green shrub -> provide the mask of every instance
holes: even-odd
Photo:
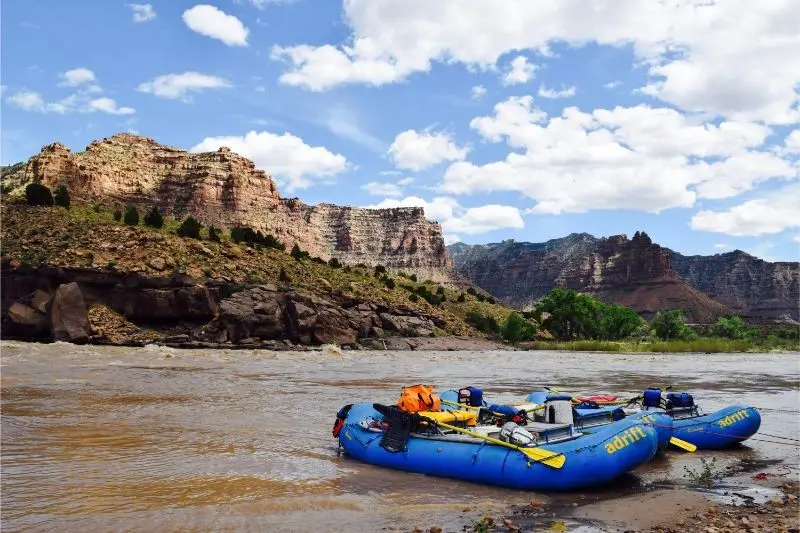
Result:
[[[469,311],[466,316],[466,322],[476,329],[492,336],[497,336],[500,332],[500,328],[495,318],[487,315],[484,315],[478,312],[473,311]]]
[[[54,197],[54,204],[61,207],[70,208],[70,198],[68,190],[66,185],[61,184],[56,190]]]
[[[512,344],[517,344],[520,342],[532,339],[535,332],[533,324],[529,323],[519,314],[512,312],[505,320],[501,329],[501,337],[506,341]]]
[[[464,293],[462,293],[458,296],[457,301],[457,302],[461,303],[465,302],[466,298]]]
[[[209,236],[209,240],[213,242],[220,242],[221,240],[220,234],[220,230],[213,225],[211,225],[208,230]]]
[[[477,292],[473,287],[470,287],[467,289],[467,293],[473,296],[474,296],[478,293]]]
[[[48,187],[38,183],[31,183],[26,186],[25,191],[27,204],[33,206],[50,206],[54,205],[54,200],[51,191]]]
[[[113,216],[114,221],[119,222],[122,218],[122,213],[120,209],[115,209]]]
[[[200,231],[202,227],[202,224],[192,216],[189,217],[183,221],[178,229],[177,234],[182,237],[194,238],[195,239],[200,239]]]
[[[342,263],[336,258],[332,258],[328,261],[328,265],[332,268],[337,269],[342,267]]]
[[[670,309],[672,310],[659,311],[653,319],[651,323],[651,327],[658,338],[664,340],[689,340],[695,336],[690,328],[685,324],[683,312],[679,309]]]
[[[157,207],[154,205],[151,209],[145,216],[143,220],[145,225],[150,227],[157,228],[162,228],[163,226],[164,220]]]
[[[409,279],[414,282],[417,282],[418,280],[417,275],[415,274],[411,274],[408,279]]]
[[[486,299],[486,301],[490,304],[495,304],[496,302],[495,298],[491,296]]]
[[[102,208],[101,204],[97,203],[92,204],[92,208],[93,212],[98,213],[102,212]]]
[[[419,298],[417,294],[413,293],[412,292],[409,296],[409,300],[412,302],[418,302]]]
[[[722,317],[718,319],[716,323],[711,326],[709,333],[712,337],[732,339],[744,339],[747,333],[744,321],[738,316],[732,316],[727,318]]]
[[[383,281],[385,285],[388,289],[393,290],[395,289],[395,281],[391,278],[386,277]]]
[[[279,280],[285,282],[289,282],[291,281],[288,275],[283,267],[280,268],[279,276]]]
[[[444,287],[440,286],[438,286],[436,292],[437,295],[443,295],[445,294],[445,290]]]
[[[382,274],[386,274],[386,270],[385,266],[381,265],[378,265],[374,267],[374,277],[378,277]]]
[[[290,254],[296,261],[300,261],[304,259],[310,258],[310,254],[306,251],[302,251],[296,242],[290,253]]]
[[[125,225],[135,226],[139,224],[140,216],[138,211],[135,206],[129,205],[126,209],[123,217],[123,221]]]
[[[231,240],[236,243],[244,242],[253,245],[261,245],[283,251],[285,250],[285,244],[279,241],[277,238],[270,234],[264,235],[260,230],[256,232],[251,228],[247,226],[237,226],[230,229]]]

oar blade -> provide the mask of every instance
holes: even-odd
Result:
[[[525,455],[548,466],[559,469],[564,466],[566,459],[563,454],[558,454],[545,450],[537,448],[519,448]]]
[[[697,447],[693,444],[675,437],[671,437],[669,442],[674,445],[689,452],[693,452],[697,450]]]

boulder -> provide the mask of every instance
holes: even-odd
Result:
[[[87,307],[81,289],[76,282],[60,285],[55,292],[50,309],[50,323],[53,340],[80,343],[88,341],[88,337],[92,334],[88,318]]]
[[[36,309],[18,301],[13,303],[8,310],[7,316],[13,325],[12,329],[26,336],[40,337],[45,336],[49,333],[48,321],[46,314],[41,312]]]
[[[324,308],[318,312],[316,323],[311,337],[313,342],[321,344],[334,343],[341,345],[350,345],[355,344],[357,337],[357,330],[351,327],[347,320],[342,317],[334,308]]]
[[[175,287],[160,289],[144,289],[133,291],[119,289],[114,291],[111,299],[113,308],[130,319],[172,321],[190,320],[188,321],[211,320],[219,311],[216,301],[207,287],[200,285],[186,287]]]
[[[251,338],[270,339],[282,339],[286,333],[284,313],[280,295],[274,291],[268,290],[264,285],[238,292],[222,300],[219,305],[219,317],[220,323],[227,333],[227,338],[233,342],[239,342],[243,339]]]

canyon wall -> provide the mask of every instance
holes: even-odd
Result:
[[[707,323],[722,315],[738,313],[751,320],[800,319],[800,299],[798,287],[800,268],[796,263],[770,263],[737,251],[710,257],[698,256],[687,257],[653,243],[647,234],[637,232],[631,240],[624,235],[600,238],[584,233],[540,243],[520,243],[512,241],[474,246],[458,243],[448,247],[457,271],[507,304],[528,310],[555,286],[565,287],[591,294],[607,302],[615,302],[630,306],[647,317],[660,309],[683,308],[690,322]]]
[[[288,251],[295,243],[311,254],[327,260],[334,257],[349,263],[379,264],[408,271],[438,281],[448,281],[453,274],[439,223],[426,220],[422,208],[367,209],[323,204],[309,206],[296,199],[281,199],[274,181],[266,172],[255,168],[254,163],[224,147],[214,152],[190,153],[181,149],[162,145],[151,139],[133,134],[122,133],[89,144],[84,152],[75,153],[59,142],[47,145],[16,172],[3,176],[3,189],[12,194],[24,194],[24,186],[35,181],[54,189],[63,183],[67,186],[73,202],[98,203],[110,207],[137,206],[142,215],[154,205],[163,213],[179,219],[192,215],[206,225],[212,224],[229,228],[238,224],[243,224],[273,235],[286,244]]]

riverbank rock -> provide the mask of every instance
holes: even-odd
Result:
[[[285,330],[284,317],[284,311],[279,301],[277,291],[274,286],[261,286],[238,292],[220,302],[220,309],[219,322],[227,334],[227,339],[233,342],[239,342],[245,339],[257,337],[263,339],[280,339],[284,337]]]
[[[263,285],[238,292],[220,301],[219,324],[227,339],[235,343],[251,338],[266,340],[287,339],[300,344],[327,344],[354,345],[359,338],[363,338],[375,333],[384,336],[386,330],[412,337],[431,336],[437,322],[428,317],[412,314],[405,308],[381,307],[349,297],[333,295],[325,298],[292,290],[280,291],[273,285]]]
[[[60,285],[53,296],[50,312],[50,322],[53,339],[57,341],[64,341],[76,343],[83,343],[87,341],[92,332],[89,323],[86,303],[80,288],[76,282]]]

